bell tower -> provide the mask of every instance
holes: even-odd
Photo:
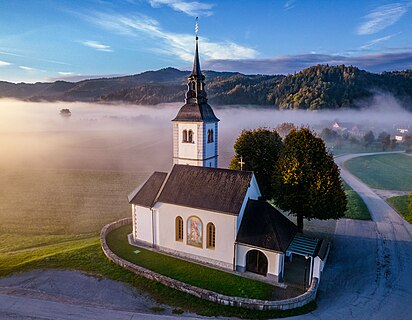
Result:
[[[172,120],[173,124],[173,163],[217,168],[218,164],[218,124],[219,120],[215,115],[211,107],[207,102],[207,95],[205,90],[204,75],[201,73],[198,49],[198,24],[196,19],[196,44],[193,68],[192,72],[188,78],[188,89],[186,94],[185,103],[179,111],[176,117]]]

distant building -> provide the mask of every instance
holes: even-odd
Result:
[[[347,122],[345,122],[333,121],[331,128],[341,133],[347,133],[353,136],[358,137],[363,137],[366,132],[358,125],[353,123]]]

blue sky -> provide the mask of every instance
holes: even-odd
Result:
[[[202,69],[270,74],[291,73],[318,63],[341,64],[352,64],[373,72],[377,72],[412,68],[412,1],[320,0],[237,1],[189,0],[119,0],[115,1],[97,0],[0,0],[0,80],[19,82],[51,81],[57,79],[75,80],[92,77],[133,74],[148,70],[155,70],[169,66],[189,70],[193,60],[195,16],[199,16],[199,41]]]

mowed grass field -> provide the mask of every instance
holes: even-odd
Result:
[[[393,208],[404,217],[407,222],[412,223],[412,214],[409,210],[408,208],[409,204],[409,197],[410,196],[407,195],[403,196],[399,196],[388,198],[387,201]]]
[[[381,155],[375,155],[356,158],[349,160],[344,164],[346,168],[361,180],[371,187],[378,189],[391,190],[412,191],[412,157],[404,154],[383,154]]]
[[[0,273],[6,274],[8,270],[12,271],[14,267],[23,265],[33,260],[48,256],[95,242],[102,226],[118,218],[127,216],[130,210],[127,199],[127,195],[137,184],[142,182],[146,174],[142,173],[80,170],[53,170],[49,169],[33,170],[0,169]]]
[[[370,213],[367,207],[363,201],[360,197],[350,186],[345,183],[344,184],[344,188],[347,198],[348,203],[347,205],[347,209],[345,213],[345,218],[353,219],[366,220],[370,220],[371,218]]]

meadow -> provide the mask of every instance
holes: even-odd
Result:
[[[409,197],[410,196],[407,195],[403,196],[399,196],[388,198],[387,201],[393,208],[405,218],[405,220],[412,224],[412,214],[409,210],[408,205],[409,207]]]
[[[382,154],[356,158],[349,160],[344,164],[347,169],[361,180],[371,187],[378,189],[390,190],[411,191],[412,189],[412,157],[405,154],[400,153],[396,154]]]

